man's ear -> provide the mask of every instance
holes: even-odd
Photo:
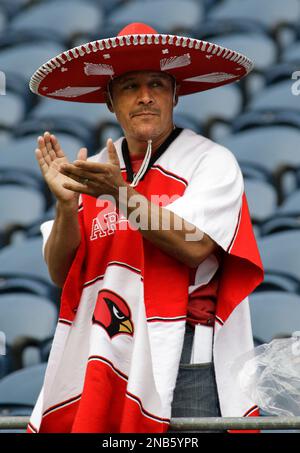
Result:
[[[175,107],[178,103],[179,96],[180,86],[179,84],[176,84],[176,92],[174,97],[173,106]]]
[[[107,92],[106,92],[105,96],[105,100],[107,107],[111,113],[114,113],[113,105],[112,104],[109,96]]]

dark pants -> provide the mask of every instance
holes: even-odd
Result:
[[[221,416],[218,397],[213,363],[193,364],[189,364],[191,354],[194,331],[195,330],[187,324],[185,335],[184,342],[174,395],[172,406],[172,417],[216,417]]]

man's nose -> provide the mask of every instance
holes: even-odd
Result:
[[[152,97],[151,90],[147,87],[141,87],[139,91],[138,99],[138,103],[141,104],[147,104],[145,105],[151,104],[154,102],[153,95]]]

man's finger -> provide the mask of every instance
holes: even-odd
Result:
[[[77,183],[75,181],[73,182],[69,181],[71,182],[64,182],[63,185],[64,188],[69,190],[80,194],[81,193],[89,194],[90,192],[87,186],[83,184]]]
[[[48,165],[50,165],[52,160],[47,150],[47,149],[44,138],[43,136],[39,136],[37,140],[38,146],[44,158]]]
[[[51,133],[50,140],[51,138],[52,147],[56,154],[56,155],[58,158],[65,157],[65,155],[56,136],[52,134]]]
[[[102,164],[97,162],[89,161],[77,160],[72,163],[76,166],[76,167],[81,168],[87,171],[89,171],[93,173],[102,173],[107,174],[109,170],[108,169],[107,164]]]
[[[52,161],[54,161],[58,156],[53,145],[50,132],[46,131],[44,134],[44,138],[45,144],[47,148],[48,155],[49,155]]]
[[[111,138],[110,137],[107,141],[107,146],[109,163],[116,165],[120,168],[120,164],[118,155],[114,144]]]
[[[47,131],[45,131],[44,134],[44,139],[45,145],[47,149],[47,151],[50,155],[53,150],[53,149],[50,136],[51,136],[49,132]]]
[[[44,176],[49,167],[49,166],[44,158],[44,157],[41,150],[38,147],[35,151],[35,155],[41,170],[41,171]]]
[[[88,172],[83,170],[83,169],[77,167],[72,164],[62,164],[59,169],[60,173],[61,173],[75,180],[75,181],[82,182],[82,180],[88,180],[92,183],[94,181],[95,173]]]

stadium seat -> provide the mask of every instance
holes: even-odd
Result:
[[[186,115],[176,111],[173,117],[174,123],[177,127],[184,128],[188,128],[200,134],[202,133],[203,135],[203,130],[202,125],[198,123],[200,122],[195,121],[193,116]]]
[[[214,90],[206,91],[180,97],[178,104],[173,112],[192,116],[194,120],[198,122],[201,125],[213,119],[220,118],[224,120],[230,121],[241,111],[243,102],[241,93],[237,85],[221,86]]]
[[[6,14],[9,19],[11,19],[14,15],[18,14],[21,10],[25,8],[30,4],[31,0],[12,0],[14,1],[8,0],[0,0],[1,7]]]
[[[254,293],[249,297],[253,336],[262,343],[269,343],[272,339],[286,336],[290,336],[296,331],[300,331],[300,297],[299,295],[282,291],[265,291]]]
[[[8,131],[4,129],[0,128],[0,148],[4,145],[6,145],[11,139],[12,141],[12,135],[11,131]]]
[[[274,64],[277,60],[277,49],[276,44],[267,33],[260,33],[256,32],[238,33],[227,34],[222,36],[216,34],[215,36],[210,37],[211,41],[221,46],[235,50],[245,55],[253,61],[255,70],[259,70],[261,71],[266,70],[269,66]]]
[[[24,119],[26,107],[23,98],[12,92],[6,91],[5,95],[1,96],[0,103],[1,101],[0,118],[0,127],[11,129],[18,126],[19,123]]]
[[[0,32],[1,32],[5,29],[7,21],[6,16],[4,9],[3,9],[0,4]]]
[[[6,376],[0,380],[0,415],[30,415],[33,407],[37,399],[43,384],[46,367],[45,363],[25,368],[26,369],[16,371]]]
[[[119,31],[127,25],[127,23],[122,24],[118,23],[109,23],[105,22],[99,29],[93,32],[81,32],[75,35],[71,41],[73,47],[74,47],[90,42],[102,39],[113,37],[118,35]]]
[[[279,125],[292,126],[296,128],[300,128],[300,110],[296,111],[292,109],[285,109],[270,109],[262,110],[246,111],[239,115],[232,121],[231,126],[232,132],[235,133],[245,130],[260,127]]]
[[[300,125],[300,110],[286,109],[263,109],[261,110],[247,111],[235,118],[231,124],[231,132],[235,134],[244,131],[269,126],[273,127],[277,126],[287,126],[299,129]],[[293,163],[290,162],[288,157],[288,162],[281,164],[272,177],[263,177],[260,170],[257,174],[249,166],[249,161],[246,165],[243,161],[241,165],[244,172],[245,176],[252,178],[269,180],[276,187],[278,196],[278,202],[281,203],[285,197],[289,195],[294,190],[297,185],[296,169]],[[261,170],[261,164],[256,162],[255,164],[251,162],[251,166],[259,165]]]
[[[41,279],[33,277],[20,277],[13,274],[8,274],[2,275],[2,272],[0,272],[0,294],[4,294],[18,292],[22,292],[26,293],[39,295],[39,296],[48,298],[54,301],[59,306],[60,295],[61,291],[54,285]]]
[[[204,12],[202,2],[191,0],[185,0],[184,2],[177,0],[146,0],[142,1],[136,0],[132,0],[112,11],[112,12],[108,17],[108,22],[115,24],[121,24],[133,22],[145,22],[159,31],[157,32],[170,33],[174,33],[178,30],[186,29],[190,29],[196,26],[201,21]]]
[[[43,259],[42,252],[42,237],[29,239],[20,243],[7,246],[0,250],[0,273],[2,276],[8,274],[13,275],[17,275],[30,278],[39,278],[46,282],[50,282],[50,278],[48,272],[47,267]]]
[[[124,0],[101,0],[100,4],[102,9],[105,13],[106,14],[110,13],[112,10],[117,9],[121,6],[123,2],[124,4]]]
[[[39,119],[48,118],[69,118],[87,123],[89,127],[94,128],[100,125],[104,121],[115,121],[115,116],[110,112],[105,104],[72,102],[62,102],[57,100],[47,99],[42,99],[40,103],[36,107],[32,109],[28,118],[32,119],[35,118]]]
[[[29,238],[19,243],[15,243],[3,247],[0,251],[0,293],[15,292],[17,291],[28,292],[46,297],[58,303],[60,291],[54,285],[49,276],[47,267],[42,256],[42,237]]]
[[[92,1],[70,0],[55,0],[34,4],[14,17],[10,24],[10,29],[15,30],[29,30],[41,28],[41,24],[43,24],[43,28],[56,34],[67,42],[74,34],[83,31],[89,31],[96,30],[101,27],[103,16],[101,9],[101,4],[99,5]]]
[[[217,3],[221,0],[204,0],[203,3],[207,9],[208,10],[217,4],[219,4]]]
[[[49,31],[41,25],[40,28],[37,28],[25,30],[20,30],[17,34],[14,30],[7,28],[0,33],[0,49],[5,48],[11,47],[21,44],[30,44],[38,42],[40,43],[45,42],[49,42]],[[51,42],[57,44],[61,46],[64,45],[63,36],[58,29],[54,35],[52,32],[51,38]]]
[[[284,50],[281,56],[282,61],[287,62],[298,62],[299,64],[300,58],[300,42],[298,41],[296,41],[284,49]]]
[[[43,64],[56,55],[63,52],[64,48],[56,43],[49,41],[40,44],[36,42],[31,44],[20,44],[16,46],[5,48],[0,51],[0,67],[2,71],[7,72],[5,71],[17,72],[27,80],[27,84],[26,88],[28,89],[28,82],[33,73],[37,70],[39,66]]]
[[[201,27],[199,24],[192,32],[195,37],[200,39],[207,40],[213,36],[224,36],[233,34],[238,33],[257,33],[259,34],[264,33],[268,33],[267,29],[258,21],[252,19],[244,18],[238,17],[240,18],[229,17],[227,18],[213,19],[206,17],[205,21],[201,22]],[[215,5],[217,4],[219,0],[215,0]]]
[[[284,231],[299,230],[300,228],[300,216],[295,217],[290,215],[282,216],[275,213],[272,217],[266,220],[260,227],[260,232],[261,236],[265,236]]]
[[[5,338],[4,331],[1,335],[2,339],[0,341],[2,342],[3,340],[3,344],[1,344],[0,365],[0,380],[6,375],[13,371],[13,360],[11,354],[10,346],[5,343]]]
[[[42,216],[40,219],[39,219],[26,230],[26,236],[29,237],[33,237],[40,236],[41,234],[40,228],[41,224],[49,220],[53,220],[55,218],[56,208],[56,203],[54,202],[47,210]]]
[[[82,31],[90,31],[99,29],[102,23],[103,17],[101,9],[101,4],[99,5],[92,1],[66,0],[62,2],[58,0],[42,2],[32,5],[21,12],[13,18],[10,24],[10,29],[17,33],[24,30],[40,29],[42,23],[44,29],[48,30],[50,36],[54,35],[58,32],[59,36],[62,35],[66,42],[75,33]],[[55,55],[54,53],[51,57]]]
[[[109,138],[110,138],[114,141],[123,136],[124,134],[119,124],[115,121],[103,121],[98,127],[96,130],[95,135],[97,139],[96,141],[97,145],[97,146],[92,153],[90,149],[89,151],[89,156],[96,153],[100,150],[106,146],[107,140]]]
[[[245,179],[245,191],[247,198],[249,206],[250,213],[252,221],[256,223],[260,223],[264,221],[269,217],[273,215],[276,209],[277,203],[277,196],[276,191],[272,185],[266,182],[253,179]]]
[[[293,94],[292,90],[294,85],[295,92],[299,92],[299,87],[297,88],[296,80],[291,80],[291,73],[290,78],[268,86],[263,88],[261,91],[257,92],[253,98],[249,102],[246,108],[250,110],[283,109],[294,109],[299,111],[299,99],[298,95]]]
[[[23,104],[23,108],[26,116],[34,104],[36,104],[36,97],[28,88],[28,79],[20,74],[19,73],[6,70],[5,73],[5,87],[6,93],[12,93],[16,96],[18,96],[18,98]],[[4,98],[1,99],[4,100]]]
[[[23,171],[29,171],[37,177],[41,178],[41,173],[35,157],[35,150],[37,146],[37,138],[39,134],[34,134],[12,140],[0,147],[0,167],[6,167],[12,169],[10,170],[17,169]],[[67,134],[59,133],[57,137],[64,151],[70,160],[71,161],[75,160],[77,156],[77,153],[81,147],[85,146],[85,144],[77,139]],[[56,131],[50,131],[51,133]]]
[[[297,23],[300,18],[300,3],[296,0],[287,0],[284,2],[281,0],[272,0],[271,4],[269,0],[253,0],[249,1],[231,0],[226,0],[212,8],[208,15],[211,18],[244,18],[253,19],[259,21],[270,29],[273,29],[282,23]]]
[[[207,19],[191,32],[191,35],[203,40],[213,42],[224,47],[235,49],[253,60],[254,67],[251,73],[240,81],[238,85],[243,95],[243,103],[245,104],[264,84],[264,71],[271,65],[276,63],[278,55],[278,46],[266,28],[260,23],[254,20],[238,17],[240,18],[233,18]]]
[[[35,190],[43,192],[44,190],[44,185],[43,181],[39,177],[29,170],[9,167],[1,166],[0,169],[0,185],[5,185],[10,184],[23,187],[27,187]]]
[[[266,275],[262,287],[272,286],[293,292],[300,292],[300,230],[296,230],[294,231],[285,231],[258,238],[258,245],[260,252]]]
[[[18,360],[22,359],[22,355],[24,350],[32,340],[35,341],[37,346],[46,340],[54,335],[58,314],[56,305],[51,300],[32,294],[18,292],[14,293],[0,294],[0,330],[5,333],[6,343],[11,349],[13,354],[18,353]],[[21,361],[20,365],[24,365]]]
[[[290,80],[290,81],[294,78],[292,77],[293,73],[299,70],[299,66],[297,61],[288,61],[286,62],[279,62],[276,64],[268,68],[268,72],[267,70],[264,75],[265,75],[266,87],[271,86],[279,82]]]
[[[300,229],[300,189],[290,194],[276,210],[272,217],[266,221],[261,227],[261,234],[266,235],[281,231],[287,230]]]
[[[26,120],[19,124],[17,128],[14,129],[14,134],[16,138],[35,134],[36,137],[43,134],[46,131],[50,131],[58,136],[64,135],[84,144],[88,148],[95,146],[95,132],[82,118],[80,122],[77,118],[67,117],[58,117],[52,116],[41,118],[31,118],[28,114]]]
[[[231,125],[231,132],[235,133],[256,128],[271,126],[271,127],[280,126],[290,126],[299,130],[300,124],[300,110],[288,109],[281,108],[272,109],[247,111],[235,118]],[[276,171],[275,178],[273,182],[277,189],[278,197],[278,202],[282,203],[283,199],[287,197],[298,186],[297,169],[292,161],[291,163],[289,156],[288,155],[287,162],[282,163]],[[289,143],[288,136],[287,137],[287,144]]]
[[[300,216],[300,191],[299,189],[293,193],[288,197],[284,200],[284,201],[277,209],[277,215],[279,215]]]
[[[284,166],[296,167],[300,165],[300,155],[299,151],[300,141],[300,133],[298,129],[294,127],[275,125],[271,126],[253,128],[242,131],[224,138],[222,144],[227,147],[233,152],[240,163],[254,165],[261,167],[272,176],[277,171]]]
[[[19,227],[27,227],[41,217],[45,209],[45,199],[42,193],[32,188],[19,185],[7,184],[0,184],[0,210],[1,214],[0,219],[0,230],[4,230],[15,225]]]
[[[272,186],[273,182],[273,179],[269,172],[263,167],[259,164],[255,164],[243,161],[238,163],[241,169],[244,179],[253,179],[271,184]]]

